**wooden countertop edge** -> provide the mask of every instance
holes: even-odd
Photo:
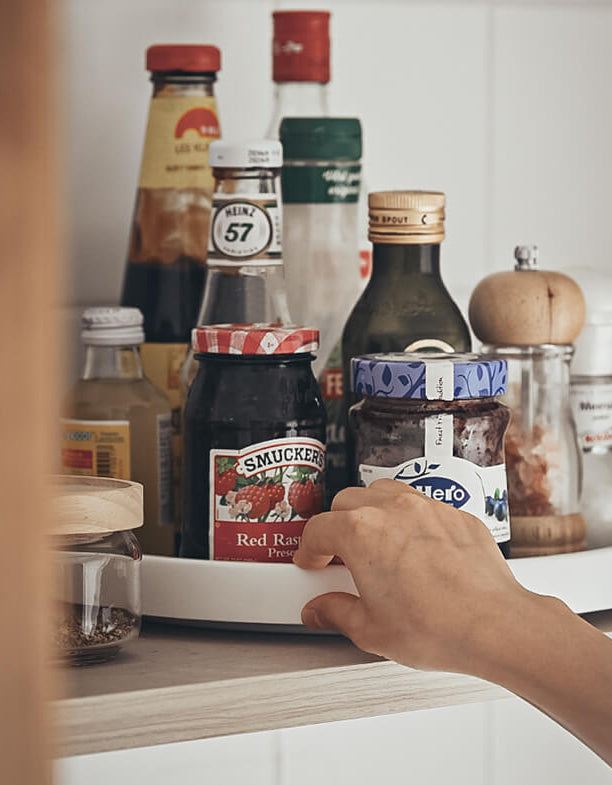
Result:
[[[498,699],[508,694],[503,688],[475,678],[458,674],[418,671],[390,662],[364,664],[269,675],[62,700],[54,705],[58,743],[57,756],[71,756],[243,733],[262,731]]]

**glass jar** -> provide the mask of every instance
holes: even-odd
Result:
[[[574,347],[570,345],[541,344],[521,347],[485,346],[484,350],[506,360],[508,365],[508,390],[504,400],[513,412],[505,444],[512,531],[511,555],[516,556],[541,555],[579,550],[585,547],[585,523],[580,513],[581,461],[569,399],[569,369]]]
[[[304,328],[284,328],[273,325],[219,325],[194,329],[193,348],[200,367],[189,393],[185,414],[184,488],[181,556],[242,561],[291,562],[307,518],[323,509],[325,450],[325,413],[320,391],[310,365],[318,345],[318,331]]]
[[[76,665],[103,662],[115,657],[122,647],[138,637],[141,623],[140,547],[131,529],[142,525],[142,486],[136,483],[92,477],[66,477],[54,478],[56,525],[52,535],[52,545],[55,557],[56,617],[54,621],[53,638],[56,655]]]
[[[352,390],[365,396],[350,409],[350,423],[354,433],[356,476],[353,481],[366,486],[377,479],[388,478],[403,481],[433,499],[445,502],[476,516],[487,526],[505,555],[510,533],[504,453],[504,436],[510,416],[508,409],[495,398],[506,391],[507,375],[505,362],[471,354],[436,355],[421,353],[395,353],[359,357],[352,360]]]

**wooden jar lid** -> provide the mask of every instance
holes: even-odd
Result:
[[[485,344],[516,346],[551,344],[558,345],[573,344],[584,326],[586,306],[583,294],[577,283],[570,277],[558,272],[542,270],[537,268],[537,248],[533,246],[519,246],[515,251],[517,263],[514,271],[499,272],[486,277],[476,287],[471,297],[469,307],[469,319],[475,334]]]
[[[143,525],[143,486],[139,483],[115,479],[86,476],[59,475],[53,477],[51,483],[51,497],[54,523],[51,533],[55,535],[102,535],[135,529]]]

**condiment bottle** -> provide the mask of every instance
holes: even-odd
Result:
[[[220,135],[214,85],[220,66],[220,51],[212,45],[153,45],[146,51],[146,65],[151,74],[153,87],[130,237],[121,304],[139,308],[143,314],[146,343],[142,346],[142,361],[146,375],[167,395],[173,409],[173,435],[175,502],[179,499],[178,487],[182,449],[180,439],[180,369],[187,351],[191,330],[195,325],[204,285],[213,179],[208,160],[208,144]],[[174,513],[178,525],[178,508]]]
[[[207,279],[197,324],[202,325],[229,323],[291,323],[286,293],[282,249],[282,213],[281,190],[282,145],[277,140],[263,140],[246,143],[215,142],[210,145],[210,161],[213,168],[215,182],[209,243]],[[198,369],[190,350],[181,372],[184,396]]]
[[[144,340],[142,313],[136,308],[89,308],[82,316],[82,340],[86,350],[85,366],[81,378],[71,390],[63,407],[61,457],[61,466],[65,474],[113,477],[142,483],[144,487],[144,525],[140,539],[145,552],[174,556],[176,535],[172,501],[172,428],[170,403],[144,374],[139,349]]]
[[[323,509],[325,462],[325,409],[311,365],[318,343],[318,333],[314,329],[273,325],[222,325],[200,326],[193,331],[193,348],[200,368],[191,388],[185,412],[184,509],[180,556],[235,561],[291,562],[307,519]]]
[[[472,294],[469,311],[472,327],[477,337],[485,343],[483,350],[507,360],[509,380],[506,402],[513,412],[506,436],[505,448],[512,533],[510,552],[513,557],[559,553],[579,550],[585,547],[585,522],[579,510],[581,460],[569,401],[569,367],[575,341],[584,323],[585,313],[584,297],[578,285],[565,274],[538,269],[536,246],[520,246],[515,249],[516,271],[495,273],[482,280]]]
[[[273,12],[273,79],[275,83],[274,105],[272,117],[266,133],[266,138],[278,138],[280,123],[284,117],[320,117],[328,115],[328,84],[330,80],[330,44],[329,27],[330,13],[326,11],[281,10]]]
[[[122,647],[138,637],[141,619],[140,548],[133,531],[143,525],[143,489],[141,484],[120,480],[92,477],[54,476],[51,482],[51,501],[54,523],[50,538],[55,564],[53,587],[56,614],[53,620],[52,637],[55,655],[74,664],[91,664],[111,660]]]
[[[575,352],[571,366],[570,398],[583,462],[583,483],[580,508],[586,522],[588,547],[612,546],[612,276],[587,268],[571,268],[571,274],[581,286],[586,302],[586,324],[575,344]]]
[[[359,219],[358,206],[361,182],[361,157],[362,151],[361,124],[357,118],[284,118],[281,125],[281,140],[283,147],[282,193],[284,214],[283,246],[290,313],[298,324],[316,324],[320,333],[320,350],[314,369],[316,376],[325,367],[332,351],[340,339],[345,322],[363,288],[357,263],[359,240]]]
[[[440,245],[445,235],[445,194],[436,192],[414,191],[390,191],[369,193],[369,236],[373,244],[373,267],[371,279],[349,317],[343,332],[342,347],[344,414],[359,399],[350,393],[351,358],[364,354],[412,351],[466,352],[472,348],[469,329],[458,308],[445,287],[440,274]],[[330,497],[348,482],[347,470],[338,466],[336,485],[330,488]],[[338,438],[347,437],[346,456],[350,462],[354,453],[347,431]]]

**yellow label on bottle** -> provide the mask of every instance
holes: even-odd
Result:
[[[177,96],[160,96],[151,99],[139,181],[140,188],[204,189],[212,193],[214,181],[208,158],[208,148],[210,141],[220,137],[220,131],[215,97]]]
[[[99,476],[131,480],[130,446],[130,426],[128,421],[120,420],[96,420],[62,419],[61,424],[62,433],[61,462],[65,474]]]
[[[164,392],[168,399],[172,410],[172,458],[173,494],[175,513],[175,520],[178,526],[180,519],[182,447],[181,427],[182,419],[181,413],[182,403],[180,381],[180,372],[187,353],[188,344],[176,343],[146,343],[141,346],[141,356],[144,373],[157,388]]]

